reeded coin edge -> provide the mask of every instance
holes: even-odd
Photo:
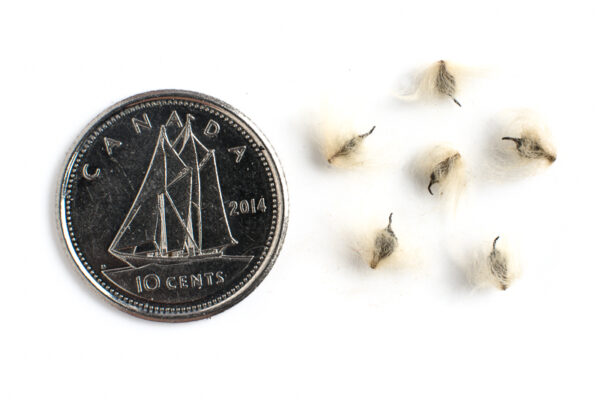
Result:
[[[59,225],[67,250],[78,269],[89,283],[108,300],[130,314],[147,319],[162,321],[185,321],[206,318],[223,311],[236,304],[252,292],[266,276],[273,266],[281,249],[286,233],[288,217],[288,196],[285,178],[280,162],[270,143],[252,121],[237,109],[215,98],[199,93],[180,90],[161,90],[138,94],[128,98],[106,109],[90,122],[83,130],[71,151],[70,156],[59,186],[58,214]],[[192,106],[202,109],[220,118],[240,132],[257,153],[269,177],[272,195],[277,205],[273,210],[274,215],[265,251],[258,259],[256,264],[240,283],[223,295],[216,296],[209,301],[192,306],[182,307],[166,307],[149,301],[139,302],[121,293],[95,273],[79,249],[71,227],[68,195],[80,160],[101,132],[122,117],[143,108],[162,104]],[[262,145],[263,150],[257,150],[257,141]],[[117,113],[108,119],[112,113]]]

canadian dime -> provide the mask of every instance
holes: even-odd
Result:
[[[247,296],[264,278],[274,263],[284,239],[287,222],[287,213],[285,180],[273,149],[255,126],[236,109],[214,98],[189,91],[166,90],[145,93],[128,98],[103,112],[85,128],[67,163],[59,191],[59,216],[61,229],[69,252],[78,268],[97,290],[126,311],[145,318],[159,320],[188,320],[205,318],[227,309]]]

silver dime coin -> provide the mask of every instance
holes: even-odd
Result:
[[[259,130],[240,112],[219,100],[198,93],[175,90],[165,90],[145,93],[131,97],[105,110],[85,128],[67,163],[59,192],[59,221],[68,251],[82,274],[104,296],[129,313],[153,320],[189,320],[209,317],[230,307],[244,298],[263,280],[273,265],[283,242],[287,223],[286,187],[282,171],[274,151]]]

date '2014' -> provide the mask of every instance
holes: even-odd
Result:
[[[262,196],[259,200],[253,198],[248,200],[233,201],[229,201],[228,206],[230,208],[229,213],[230,216],[237,216],[241,214],[253,214],[262,213],[266,212],[267,208],[265,200]]]

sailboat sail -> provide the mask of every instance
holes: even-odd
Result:
[[[221,193],[214,150],[208,150],[192,132],[191,123],[192,118],[189,114],[186,123],[172,145],[166,134],[165,125],[161,126],[154,152],[137,195],[115,238],[109,248],[110,253],[134,266],[177,259],[221,254],[226,247],[237,243],[231,234]]]
[[[200,171],[200,179],[204,182],[216,181],[217,185],[207,185],[204,187],[203,194],[201,201],[201,207],[203,218],[203,226],[211,228],[209,229],[205,228],[202,232],[202,244],[204,249],[218,249],[223,246],[237,243],[232,237],[227,222],[227,218],[221,194],[214,151],[211,151],[205,158],[202,169]],[[232,239],[229,243],[224,243],[222,239],[228,237]]]
[[[201,184],[200,180],[199,169],[197,168],[192,171],[190,188],[189,216],[187,220],[188,229],[192,234],[192,240],[198,248],[202,248],[201,236],[202,226],[201,214],[198,208],[201,197]],[[174,142],[181,160],[188,165],[198,165],[201,158],[208,151],[203,145],[195,146],[193,142],[193,135],[190,124],[187,121],[181,133]],[[188,247],[193,243],[189,242]]]

